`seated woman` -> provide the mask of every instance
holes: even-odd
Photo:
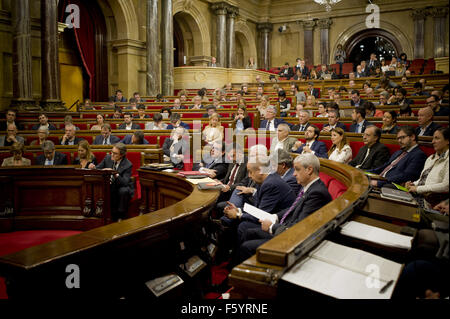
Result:
[[[327,103],[325,102],[319,102],[318,105],[318,112],[316,113],[316,117],[328,117],[327,108]]]
[[[376,110],[375,104],[369,101],[365,101],[362,106],[365,108],[366,112],[366,117],[377,117],[382,118],[383,116],[383,111],[379,110]]]
[[[352,159],[352,151],[351,147],[347,144],[345,132],[342,128],[337,127],[331,130],[331,137],[332,145],[328,153],[328,159],[338,162],[343,163],[349,163]]]
[[[167,124],[163,122],[163,117],[161,113],[155,113],[153,117],[153,122],[146,122],[145,126],[145,130],[166,130],[167,128]]]
[[[310,108],[315,108],[316,106],[316,100],[314,96],[312,95],[308,95],[306,99],[306,102],[304,106],[305,108],[309,107]]]
[[[234,117],[234,121],[235,133],[238,133],[252,126],[251,118],[249,117],[245,107],[241,106],[238,106],[237,114]]]
[[[260,103],[257,107],[258,111],[259,111],[261,120],[264,120],[265,118],[267,108],[269,105],[269,100],[268,96],[263,95],[261,98]]]
[[[399,128],[397,124],[397,112],[395,111],[385,111],[383,117],[383,124],[381,128],[382,132],[382,134],[397,134]]]
[[[103,114],[98,113],[96,119],[96,124],[91,127],[90,130],[96,130],[100,131],[102,126],[105,122],[105,119],[103,115]]]
[[[11,151],[10,151],[12,156],[4,159],[2,163],[2,167],[15,166],[27,166],[31,165],[31,161],[28,159],[23,157],[24,149],[24,144],[22,143],[14,142],[11,147]]]
[[[219,117],[218,113],[214,113],[210,115],[209,120],[209,125],[207,125],[204,129],[202,133],[202,138],[207,144],[220,143],[222,142],[224,135],[224,128],[225,127],[221,126]]]
[[[180,126],[172,130],[170,138],[166,138],[163,145],[164,161],[166,163],[172,163],[176,169],[183,169],[184,165],[184,158],[186,154],[189,150],[189,134],[187,130]]]
[[[313,67],[310,72],[309,79],[313,80],[317,80],[318,78],[316,71]]]
[[[91,163],[95,165],[97,165],[97,161],[95,157],[91,152],[90,146],[88,142],[85,140],[83,140],[78,143],[78,157],[73,161],[73,165],[81,165],[81,168],[87,169]]]
[[[410,192],[419,194],[425,198],[424,205],[426,207],[432,207],[445,198],[438,198],[440,194],[447,199],[449,190],[449,127],[440,127],[434,132],[432,143],[435,150],[435,154],[428,156],[421,174],[418,180],[413,182],[409,181],[405,185]]]
[[[43,144],[47,139],[49,135],[49,131],[48,129],[41,126],[37,131],[37,133],[38,139],[34,140],[30,143],[30,146],[39,146]]]
[[[291,102],[286,97],[286,93],[284,90],[280,90],[278,93],[278,99],[280,110],[280,115],[281,117],[285,117],[287,116],[287,112],[291,109]]]

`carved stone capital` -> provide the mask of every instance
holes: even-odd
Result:
[[[239,8],[234,6],[229,6],[227,9],[228,17],[232,18],[236,18],[239,14]]]
[[[447,16],[448,12],[448,7],[434,7],[429,9],[429,13],[432,17],[437,18],[444,18]]]
[[[317,25],[321,28],[319,29],[329,29],[332,23],[332,22],[331,18],[326,18],[328,19],[321,19],[317,21]]]
[[[428,10],[424,8],[423,9],[419,9],[415,10],[411,13],[411,18],[412,16],[413,20],[424,20],[428,14]]]
[[[301,21],[302,26],[305,31],[312,31],[316,25],[316,21],[312,20],[303,20],[305,21]]]
[[[56,111],[67,111],[67,110],[63,105],[62,101],[52,100],[48,100],[46,101],[40,101],[40,104],[42,108],[46,111],[51,111],[49,112]]]
[[[215,3],[211,5],[211,9],[215,12],[216,15],[226,15],[228,10],[229,6],[226,2],[218,2],[220,3]]]
[[[257,24],[257,30],[263,32],[272,32],[273,30],[273,24],[268,22],[263,23]]]
[[[26,99],[14,99],[10,101],[12,102],[11,103],[10,107],[13,109],[16,109],[20,111],[39,111],[42,109],[36,103],[36,101],[31,99],[30,100]]]

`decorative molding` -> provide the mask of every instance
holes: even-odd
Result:
[[[99,218],[103,216],[103,203],[104,203],[103,199],[99,199],[96,203],[96,209],[94,215],[94,216]]]
[[[314,20],[304,20],[299,22],[302,24],[304,30],[307,31],[312,31],[316,25],[316,21]]]
[[[447,15],[449,10],[448,7],[434,7],[429,9],[429,13],[432,17],[437,18],[445,18]]]
[[[427,9],[423,8],[421,9],[414,10],[411,14],[411,18],[412,16],[413,20],[422,20],[426,19],[426,17],[429,13]]]
[[[211,5],[211,9],[213,10],[216,15],[226,15],[229,7],[231,6],[225,2],[218,2],[220,3],[215,3]]]
[[[91,215],[92,205],[92,200],[90,198],[86,198],[85,201],[84,205],[83,212],[82,211],[83,216],[88,217]]]
[[[188,11],[192,8],[193,2],[193,0],[184,0],[182,4],[182,6],[184,10],[184,11]]]
[[[232,18],[236,18],[239,14],[239,9],[238,7],[230,6],[227,9],[228,17]]]
[[[321,27],[319,28],[322,29],[329,29],[332,23],[333,23],[331,18],[326,18],[328,19],[321,19],[317,21],[317,26]]]
[[[263,22],[265,23],[261,23],[257,24],[257,30],[263,32],[268,32],[268,33],[273,31],[273,24],[269,22]]]

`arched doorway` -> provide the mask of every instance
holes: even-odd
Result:
[[[352,36],[346,43],[344,47],[345,51],[346,51],[347,61],[352,61],[356,64],[359,64],[361,60],[368,60],[371,53],[376,53],[379,61],[382,58],[386,60],[390,60],[392,56],[397,56],[403,51],[400,43],[396,37],[389,32],[381,29],[371,29],[359,32]]]
[[[236,32],[235,43],[235,51],[234,64],[234,68],[244,68],[246,64],[246,62],[244,58],[244,51],[241,37]]]
[[[64,37],[69,37],[68,42],[76,43],[76,48],[83,67],[83,97],[92,99],[94,101],[106,101],[108,97],[107,33],[106,22],[102,10],[96,1],[86,0],[64,0],[59,2],[59,21],[64,21],[68,14],[64,12],[68,4],[74,4],[78,5],[80,14],[80,28],[76,29],[66,29]],[[64,80],[62,77],[60,85],[64,86]]]
[[[182,66],[186,64],[185,60],[184,43],[183,34],[181,29],[176,19],[174,19],[173,24],[174,35],[173,39],[175,51],[174,54],[174,67],[177,67]]]
[[[176,49],[175,56],[175,66],[185,65],[183,64],[193,65],[197,63],[197,57],[202,56],[203,54],[203,47],[201,31],[197,23],[191,15],[185,12],[179,12],[174,15],[174,45]],[[186,63],[184,63],[185,55],[186,57]],[[195,57],[194,60],[191,58]]]

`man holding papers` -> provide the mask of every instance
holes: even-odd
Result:
[[[332,200],[331,196],[323,182],[319,178],[320,162],[316,156],[312,154],[300,154],[294,161],[294,175],[297,179],[298,183],[303,186],[303,190],[298,194],[294,203],[287,208],[278,212],[274,217],[260,220],[260,225],[255,224],[253,228],[247,227],[247,229],[242,229],[242,224],[239,226],[238,233],[241,232],[239,252],[239,262],[243,261],[255,254],[257,247],[305,218],[328,203]]]

